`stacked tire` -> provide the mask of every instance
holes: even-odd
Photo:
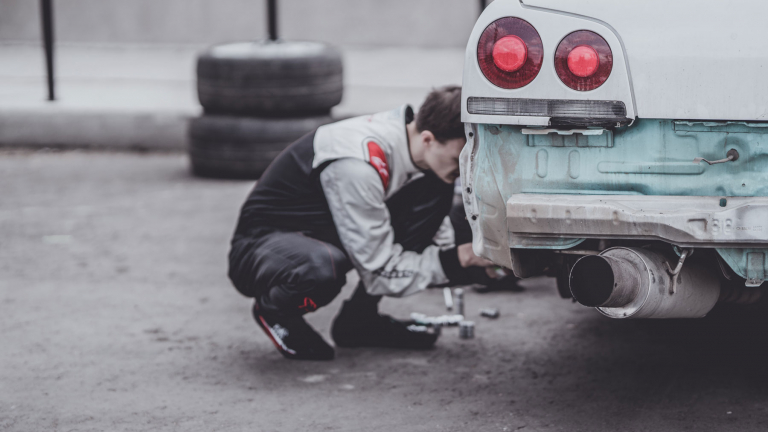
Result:
[[[331,122],[330,109],[341,101],[343,90],[341,53],[333,47],[317,42],[262,41],[237,43],[214,46],[201,54],[197,62],[197,88],[204,115],[191,120],[189,128],[189,153],[193,174],[204,177],[257,179],[277,155],[292,142],[322,125]]]

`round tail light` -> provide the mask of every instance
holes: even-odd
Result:
[[[539,73],[543,59],[543,46],[540,36],[533,26],[526,21],[516,17],[505,17],[491,23],[483,32],[478,43],[477,55],[478,63],[483,74],[490,82],[499,87],[506,89],[517,89],[530,83]]]
[[[590,46],[586,45],[580,45],[575,48],[568,54],[567,61],[568,68],[573,74],[583,78],[589,77],[595,73],[599,66],[599,56],[596,50]]]
[[[523,40],[516,36],[506,36],[495,43],[492,54],[495,65],[502,70],[509,72],[514,72],[518,70],[523,66],[527,59],[527,46]]]
[[[612,52],[605,39],[591,31],[582,30],[571,33],[561,41],[555,53],[555,69],[558,76],[565,85],[575,90],[582,91],[594,90],[603,84],[608,78],[611,72],[613,63]]]

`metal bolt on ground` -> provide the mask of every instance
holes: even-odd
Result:
[[[464,315],[464,290],[460,288],[456,288],[454,291],[454,294],[456,298],[455,305],[456,309],[456,313],[459,315]]]
[[[463,321],[459,323],[459,335],[461,339],[470,339],[474,338],[474,333],[475,323],[472,321]]]

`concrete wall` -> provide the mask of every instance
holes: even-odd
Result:
[[[266,0],[54,0],[57,40],[62,42],[119,43],[211,44],[224,41],[263,38],[266,34]],[[279,31],[282,38],[320,40],[343,46],[407,46],[430,47],[463,47],[479,13],[479,0],[279,0]],[[38,41],[40,37],[39,0],[0,0],[0,41]]]

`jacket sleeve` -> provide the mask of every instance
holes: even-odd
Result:
[[[441,263],[440,249],[436,246],[429,246],[421,253],[403,250],[402,246],[394,243],[394,234],[385,200],[385,193],[381,179],[374,168],[362,160],[348,158],[334,161],[321,172],[320,179],[340,239],[352,262],[359,273],[368,293],[373,295],[406,296],[421,291],[429,286],[449,282]]]

